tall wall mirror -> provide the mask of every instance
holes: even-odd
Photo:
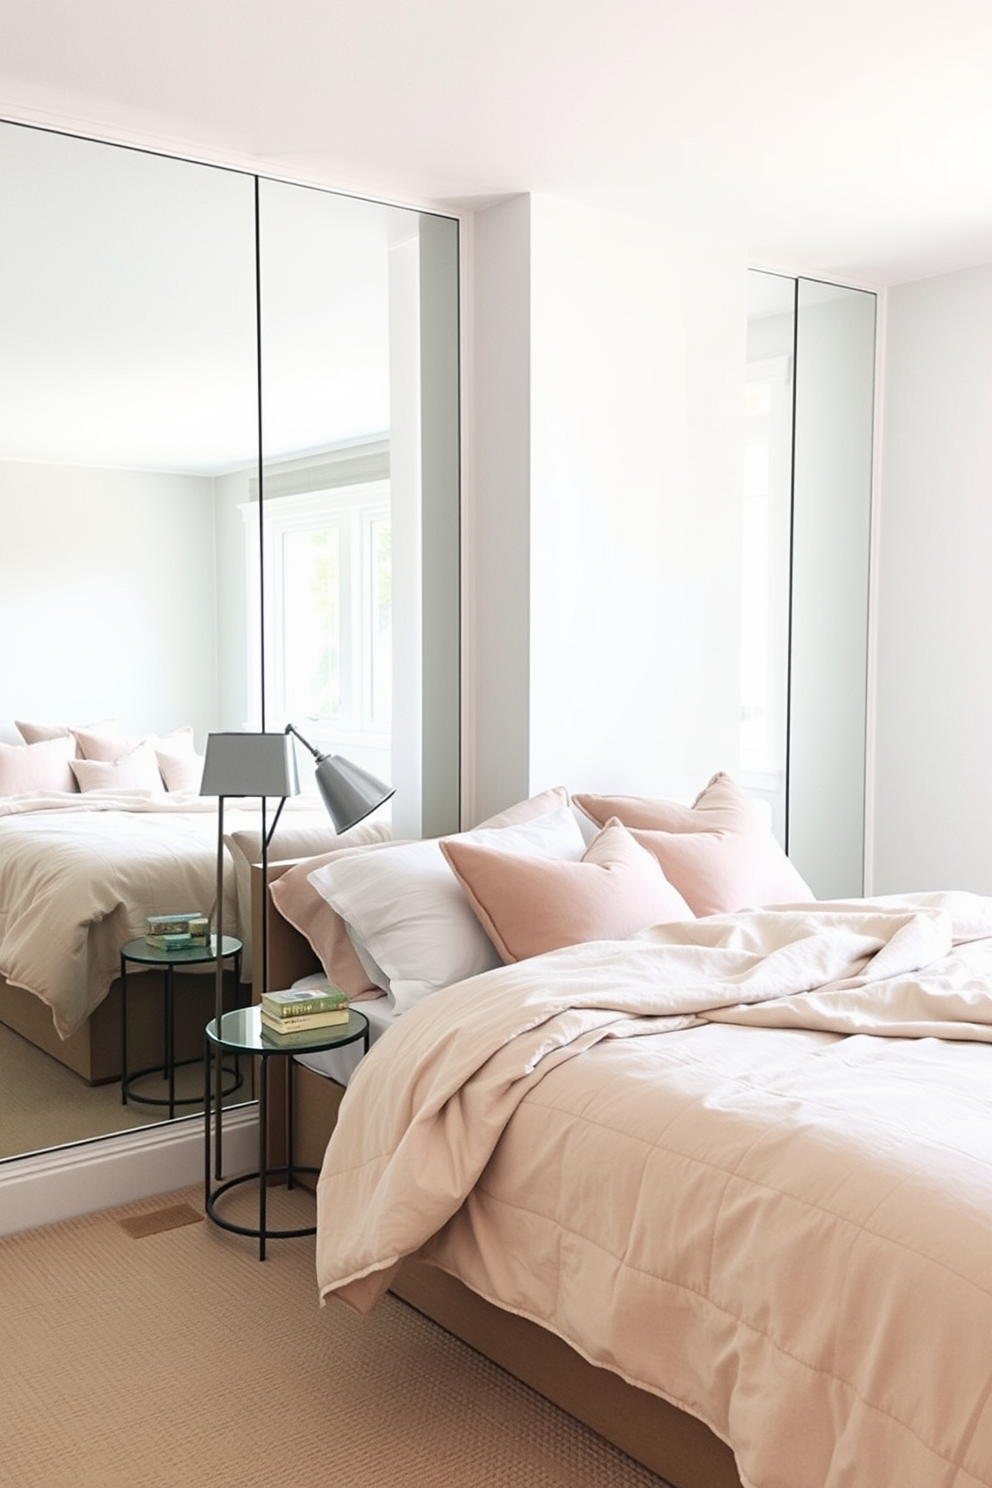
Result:
[[[119,1082],[91,1083],[50,1053],[52,1011],[18,984],[28,926],[20,913],[16,945],[3,945],[24,861],[13,828],[43,842],[30,885],[39,907],[53,886],[62,832],[93,813],[101,792],[81,790],[64,811],[51,795],[59,745],[42,736],[57,726],[113,723],[121,737],[191,738],[197,754],[212,730],[297,727],[320,748],[366,764],[396,785],[394,831],[408,835],[457,829],[459,810],[459,602],[458,223],[454,220],[15,124],[0,124],[0,622],[5,639],[0,684],[0,988],[0,1160],[162,1121],[161,1108],[121,1103]],[[68,934],[58,957],[78,954]]]
[[[776,834],[819,898],[857,896],[863,892],[865,808],[869,583],[876,303],[869,291],[749,270],[746,383],[741,650],[741,761],[744,786],[767,802]]]

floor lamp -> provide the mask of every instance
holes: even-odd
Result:
[[[286,733],[261,733],[232,732],[208,734],[200,795],[217,797],[218,807],[215,926],[216,969],[215,974],[215,1020],[218,1034],[223,1013],[223,970],[224,834],[224,806],[226,797],[278,798],[279,804],[271,828],[266,832],[264,812],[262,817],[261,854],[263,884],[267,892],[268,846],[285,799],[300,792],[294,746]],[[261,986],[263,993],[268,987],[268,966],[266,924],[267,916],[262,914]],[[217,1060],[216,1109],[221,1107],[223,1074],[222,1061]],[[218,1177],[222,1166],[218,1133],[217,1152]]]

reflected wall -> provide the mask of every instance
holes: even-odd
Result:
[[[869,584],[876,302],[874,294],[833,284],[750,271],[745,413],[744,558],[743,562],[741,776],[749,791],[767,801],[776,834],[819,898],[857,896],[863,892],[864,860]]]
[[[0,126],[0,580],[0,626],[19,643],[3,648],[1,731],[14,740],[13,717],[83,721],[114,715],[126,732],[168,730],[191,722],[199,738],[217,723],[219,616],[214,488],[220,473],[250,459],[256,440],[253,184],[243,175],[9,124]],[[225,671],[238,666],[243,699],[246,664],[243,647],[225,656]]]

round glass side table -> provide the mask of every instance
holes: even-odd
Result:
[[[168,950],[150,945],[142,938],[129,941],[120,950],[121,1016],[121,1103],[127,1105],[129,1100],[143,1104],[167,1106],[170,1120],[174,1117],[177,1106],[200,1103],[200,1095],[181,1097],[176,1095],[175,1071],[178,1066],[175,1057],[175,997],[174,976],[176,969],[216,962],[216,937],[212,935],[209,945],[191,946]],[[163,1064],[128,1072],[128,995],[127,972],[129,963],[158,968],[163,972]],[[240,977],[242,940],[225,935],[222,939],[222,960],[231,962],[236,982]],[[167,1096],[157,1097],[134,1090],[134,1084],[145,1076],[161,1073],[168,1086]],[[226,1096],[241,1086],[242,1076],[238,1068],[235,1081],[222,1092]],[[178,1064],[198,1063],[195,1058]]]
[[[262,1029],[258,1005],[226,1012],[220,1020],[212,1019],[205,1029],[205,1074],[204,1097],[205,1127],[205,1212],[216,1225],[238,1234],[259,1239],[259,1260],[264,1260],[268,1238],[289,1238],[316,1234],[316,1225],[275,1229],[268,1226],[266,1207],[267,1188],[271,1177],[284,1176],[286,1189],[293,1189],[295,1178],[302,1173],[317,1174],[318,1168],[296,1165],[294,1158],[293,1101],[294,1056],[361,1042],[365,1053],[369,1050],[369,1023],[364,1014],[350,1007],[348,1021],[294,1035],[285,1043],[268,1037]],[[222,1143],[223,1105],[215,1101],[211,1078],[212,1058],[223,1060],[225,1054],[254,1057],[259,1061],[258,1082],[259,1118],[258,1169],[223,1181]],[[285,1060],[287,1122],[285,1163],[269,1163],[269,1064],[276,1057]],[[235,1187],[255,1182],[258,1188],[258,1225],[253,1226],[236,1223],[217,1212],[217,1201]]]

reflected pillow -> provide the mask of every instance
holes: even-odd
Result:
[[[192,759],[195,751],[194,732],[191,726],[183,726],[165,735],[148,734],[138,735],[125,735],[109,727],[95,726],[90,728],[73,730],[81,757],[88,760],[114,762],[139,745],[145,743],[174,755],[183,756]]]
[[[457,837],[441,840],[441,847],[482,926],[505,962],[514,962],[567,946],[595,940],[622,940],[653,925],[694,918],[691,910],[677,890],[667,881],[655,857],[639,845],[618,820],[613,819],[597,834],[579,862],[550,860],[518,855]]]
[[[357,936],[382,972],[396,1012],[402,1012],[434,991],[500,964],[499,954],[483,930],[436,839],[384,846],[376,851],[338,858],[310,873],[310,883],[345,922],[353,938]],[[564,793],[550,793],[555,808],[513,825],[479,827],[456,838],[538,857],[578,860],[586,849],[583,837]],[[501,815],[496,821],[531,808],[530,801]]]
[[[70,759],[70,768],[83,792],[106,790],[112,791],[135,790],[162,793],[164,788],[154,750],[146,743],[141,743],[114,761],[100,761],[84,759]]]
[[[200,790],[204,761],[204,757],[183,748],[177,751],[156,747],[153,742],[158,767],[166,788],[170,792],[182,792],[198,794]]]
[[[755,805],[725,773],[715,774],[691,806],[650,798],[577,795],[573,800],[596,823],[615,816],[629,828],[636,841],[656,856],[666,877],[678,889],[696,916],[778,904],[812,901],[815,896],[787,857]]]
[[[78,747],[76,735],[81,730],[116,732],[120,729],[118,719],[108,719],[100,722],[95,722],[84,725],[55,725],[15,720],[15,726],[22,737],[29,744],[65,737],[73,737],[75,752],[82,757],[82,752]]]
[[[0,796],[12,796],[37,792],[76,793],[77,785],[70,765],[75,753],[75,740],[67,733],[32,743],[21,745],[0,743]]]

